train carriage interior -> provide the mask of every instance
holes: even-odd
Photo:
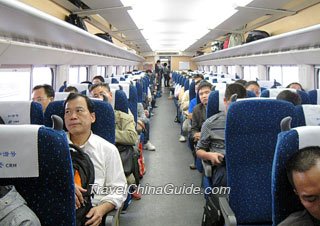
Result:
[[[24,220],[30,225],[61,226],[101,225],[110,226],[184,226],[291,225],[302,226],[320,225],[320,145],[319,140],[320,106],[320,0],[227,0],[221,1],[197,0],[0,0],[0,225],[21,225]]]

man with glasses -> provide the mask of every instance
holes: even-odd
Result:
[[[103,216],[114,209],[119,209],[126,198],[126,193],[124,189],[126,185],[126,180],[119,153],[115,146],[102,138],[92,133],[91,126],[96,120],[93,103],[88,97],[81,94],[71,93],[67,98],[64,104],[65,111],[64,116],[65,124],[68,131],[68,138],[70,142],[80,147],[88,154],[94,165],[95,177],[94,184],[100,188],[93,198],[99,203],[91,209],[86,216],[88,219],[85,225],[99,225],[102,221]],[[85,204],[82,193],[87,191],[79,186],[75,184],[76,206],[78,208]],[[123,187],[122,192],[116,192],[117,190],[122,191],[118,189]]]
[[[35,86],[32,90],[32,101],[40,103],[42,105],[42,109],[44,113],[46,109],[50,102],[54,101],[55,93],[52,87],[53,86],[47,85],[49,84],[45,84],[43,85],[39,85]]]

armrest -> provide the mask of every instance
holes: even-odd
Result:
[[[237,226],[237,223],[236,218],[234,213],[230,207],[228,201],[227,202],[227,197],[219,197],[219,203],[223,217],[224,217],[225,223],[226,226]]]
[[[121,207],[120,209],[114,210],[113,210],[107,214],[107,215],[105,219],[104,226],[119,226],[119,216],[121,211]]]
[[[202,160],[203,170],[204,168],[204,173],[206,177],[212,177],[212,165]]]

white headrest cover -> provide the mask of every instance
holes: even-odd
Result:
[[[270,89],[274,84],[274,81],[262,80],[258,80],[260,81],[257,81],[260,86],[261,87]]]
[[[304,127],[299,127],[293,128],[298,132],[299,140],[299,149],[301,149],[310,146],[320,146],[320,127],[318,126],[302,126]]]
[[[61,100],[66,100],[66,99],[70,93],[71,92],[55,92],[55,98],[54,98],[56,101]]]
[[[120,82],[119,84],[123,87],[123,91],[124,91],[128,99],[129,99],[130,87],[130,83],[129,83],[125,81],[121,82],[123,83]]]
[[[317,104],[320,105],[320,89],[317,89]]]
[[[215,90],[220,90],[218,91],[223,90],[221,91],[225,92],[227,84],[225,83],[213,83],[212,83],[214,87],[215,85]]]
[[[320,126],[320,106],[318,105],[302,105],[303,110],[305,118],[306,124],[306,126]]]
[[[219,111],[224,111],[225,109],[224,100],[225,94],[225,90],[219,90]]]
[[[285,90],[289,90],[295,93],[297,92],[297,90],[288,88],[283,88],[279,89],[269,89],[269,97],[272,98],[276,98],[279,93]]]
[[[72,86],[76,87],[79,93],[83,91],[87,90],[89,85],[87,84],[71,84],[67,86]]]
[[[11,125],[30,124],[30,117],[31,101],[0,101],[0,115],[6,124]]]
[[[0,125],[0,153],[1,151],[0,160],[1,169],[0,172],[0,178],[32,177],[39,177],[38,150],[38,131],[41,126],[37,125]]]

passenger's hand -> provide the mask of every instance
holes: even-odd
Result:
[[[144,112],[147,118],[148,116],[149,118],[149,111],[148,110],[144,110]]]
[[[212,152],[208,153],[210,156],[210,161],[211,161],[213,165],[217,165],[221,164],[224,158],[224,155],[220,153],[215,152]]]
[[[201,136],[201,132],[198,132],[194,134],[194,141],[199,141]]]
[[[84,199],[83,198],[82,193],[86,192],[87,190],[81,187],[82,186],[75,185],[75,197],[76,205],[76,209],[80,208],[84,203]]]
[[[90,210],[85,217],[90,219],[86,221],[85,225],[95,226],[99,226],[101,224],[103,216],[109,212],[113,209],[114,209],[114,206],[110,203],[104,203],[104,204],[96,206],[90,209]]]

